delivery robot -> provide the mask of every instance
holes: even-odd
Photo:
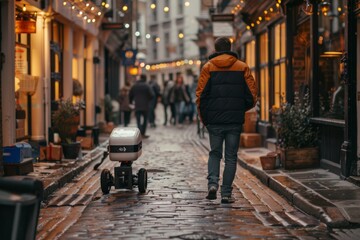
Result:
[[[143,168],[139,169],[137,176],[132,174],[132,163],[140,157],[142,152],[142,138],[139,129],[134,127],[117,127],[112,130],[110,135],[108,149],[107,153],[111,161],[116,161],[120,162],[120,166],[114,168],[114,175],[112,175],[108,169],[103,169],[100,176],[101,184],[101,189],[104,194],[108,194],[113,185],[116,189],[132,189],[133,185],[137,185],[140,193],[145,193],[147,188],[147,171]]]

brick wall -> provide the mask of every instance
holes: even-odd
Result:
[[[294,91],[299,91],[301,85],[309,85],[310,69],[310,21],[306,21],[300,25],[297,30],[297,34],[294,38],[294,45],[293,66],[293,73]]]

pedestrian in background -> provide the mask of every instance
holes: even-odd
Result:
[[[168,109],[170,105],[169,99],[170,91],[174,85],[174,83],[171,79],[164,82],[164,86],[162,94],[162,102],[164,110],[164,121],[163,125],[166,126],[168,121]],[[173,113],[171,113],[170,121],[171,123],[171,119],[175,116],[173,116]]]
[[[196,102],[199,114],[202,122],[206,127],[209,133],[210,149],[208,163],[208,192],[207,199],[216,199],[219,185],[220,164],[223,154],[223,144],[225,141],[225,167],[222,175],[221,196],[221,203],[233,203],[235,200],[232,195],[232,184],[235,176],[237,164],[237,155],[242,127],[244,120],[245,112],[255,106],[257,95],[257,87],[254,79],[247,64],[239,60],[237,54],[231,51],[231,43],[229,38],[223,37],[215,39],[215,53],[209,56],[209,60],[202,68],[196,91]]]
[[[186,104],[190,103],[190,98],[187,92],[184,82],[183,76],[180,74],[178,74],[176,80],[175,79],[175,84],[171,91],[170,96],[170,102],[174,104],[176,112],[176,115],[174,125],[177,123],[181,126],[183,122],[184,118],[184,113]]]
[[[148,138],[149,136],[145,134],[147,126],[148,120],[149,104],[154,97],[154,94],[150,86],[146,81],[146,75],[141,75],[139,80],[137,80],[133,86],[131,88],[129,94],[129,99],[130,103],[134,102],[135,108],[135,115],[137,123],[137,125],[141,133],[143,138]]]
[[[126,127],[128,126],[130,122],[131,112],[132,110],[130,106],[129,95],[130,88],[130,84],[126,82],[125,86],[120,89],[119,99],[120,107],[120,123],[123,123],[125,128]]]
[[[153,91],[155,96],[151,101],[150,104],[149,115],[149,119],[150,127],[156,127],[156,116],[155,111],[157,106],[158,100],[161,96],[160,87],[155,78],[152,78],[149,83],[149,84]]]

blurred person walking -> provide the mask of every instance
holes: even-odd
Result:
[[[129,99],[130,103],[134,102],[135,106],[135,115],[137,123],[137,125],[141,133],[143,138],[148,138],[149,136],[145,134],[147,126],[148,120],[149,104],[151,101],[155,96],[150,86],[146,81],[146,75],[141,75],[139,80],[137,80],[133,86],[131,88],[129,94]]]
[[[223,37],[215,39],[215,52],[209,56],[209,60],[202,68],[196,91],[196,102],[199,114],[202,122],[206,127],[209,133],[210,149],[208,163],[208,194],[206,198],[211,200],[217,198],[217,192],[219,185],[220,164],[223,154],[223,144],[225,141],[225,165],[222,176],[221,195],[221,203],[233,203],[235,200],[232,195],[232,184],[235,176],[237,164],[237,155],[242,127],[244,120],[245,112],[255,106],[257,95],[257,86],[253,77],[247,64],[239,60],[237,54],[231,51],[231,43],[229,38]]]
[[[130,88],[130,84],[126,82],[125,86],[120,89],[119,99],[120,107],[120,123],[123,123],[125,128],[126,127],[128,126],[130,122],[131,112],[132,110],[130,106],[129,95]]]
[[[156,127],[156,116],[155,112],[157,105],[159,97],[161,97],[160,87],[155,78],[154,78],[150,80],[149,84],[153,91],[155,96],[151,101],[150,104],[149,115],[149,119],[150,127]]]
[[[186,104],[190,103],[190,99],[185,86],[183,77],[180,73],[175,80],[175,84],[171,91],[169,99],[170,99],[170,103],[173,103],[175,107],[176,114],[174,124],[174,126],[177,122],[181,126],[183,122],[184,118],[184,113]]]
[[[168,111],[169,105],[171,110],[171,108],[169,98],[170,92],[174,85],[174,83],[171,79],[164,82],[164,86],[162,94],[162,102],[164,109],[164,121],[163,125],[166,126],[168,121]],[[171,112],[170,121],[171,123],[171,119],[175,118],[174,117],[172,110]]]

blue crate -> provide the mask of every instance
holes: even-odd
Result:
[[[15,146],[7,146],[3,148],[3,162],[6,163],[20,163],[23,161],[24,157],[24,153],[22,149],[22,148]]]

